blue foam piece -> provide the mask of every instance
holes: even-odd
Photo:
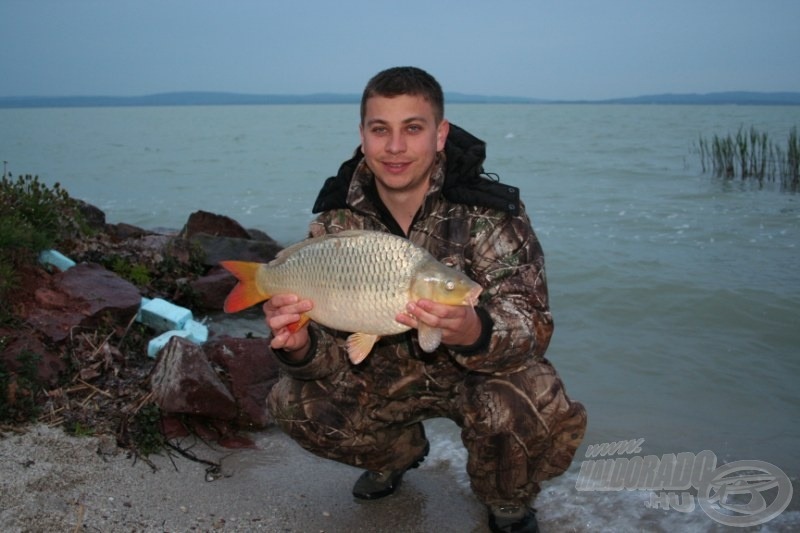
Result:
[[[136,317],[141,323],[159,331],[182,330],[187,321],[192,319],[192,312],[185,308],[181,307],[159,298],[155,298],[143,303]]]
[[[52,267],[62,272],[76,265],[76,263],[71,259],[65,256],[56,250],[51,249],[49,250],[45,250],[41,252],[38,259],[40,263],[48,267]]]
[[[163,333],[160,335],[150,340],[148,344],[147,353],[148,357],[155,358],[160,350],[166,345],[171,338],[176,336],[184,338],[189,337],[189,332],[182,330],[172,330]]]
[[[189,333],[187,339],[198,344],[204,344],[208,339],[208,328],[203,324],[191,319],[184,324],[183,330]]]

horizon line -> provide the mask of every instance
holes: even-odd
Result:
[[[174,91],[126,96],[98,95],[12,96],[0,96],[0,107],[62,107],[176,105],[237,105],[302,104],[319,104],[360,103],[361,93],[318,92],[314,93],[243,93],[224,91],[191,90],[187,91]],[[800,105],[800,91],[759,91],[729,90],[729,91],[645,94],[636,96],[593,99],[559,99],[521,96],[489,95],[445,91],[445,103],[463,103],[569,104],[646,103],[679,104],[751,104]]]

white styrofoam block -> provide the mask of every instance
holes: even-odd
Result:
[[[76,263],[71,259],[65,256],[56,250],[51,249],[49,250],[45,250],[41,252],[38,259],[40,263],[46,266],[53,267],[62,272],[76,265]]]
[[[205,343],[208,338],[208,328],[203,324],[191,319],[184,324],[183,330],[189,333],[188,339],[196,343],[201,344]]]
[[[186,338],[189,336],[189,332],[182,330],[172,330],[163,333],[160,335],[150,340],[148,344],[147,355],[151,358],[155,358],[160,350],[164,347],[171,338],[175,336]]]
[[[154,298],[141,306],[138,315],[140,322],[159,331],[181,330],[188,320],[192,320],[192,312],[185,308],[181,307],[159,298]]]

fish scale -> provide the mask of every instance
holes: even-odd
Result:
[[[263,284],[271,294],[290,292],[314,301],[314,310],[309,314],[312,319],[323,322],[334,329],[386,335],[407,331],[407,327],[395,321],[396,313],[402,312],[409,299],[409,266],[420,260],[418,249],[409,241],[382,233],[354,236],[342,243],[341,233],[337,237],[327,238],[292,253],[290,248],[285,260],[281,256],[269,266],[271,281]]]

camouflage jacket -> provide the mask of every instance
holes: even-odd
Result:
[[[467,371],[503,374],[517,371],[542,358],[554,328],[549,308],[543,252],[519,197],[519,190],[488,178],[482,169],[486,144],[452,124],[445,150],[437,158],[429,192],[406,237],[428,250],[439,260],[464,272],[484,288],[478,307],[484,328],[482,341],[470,348],[441,346],[432,354],[423,353],[417,343],[415,330],[381,339],[361,367],[374,358],[376,367],[383,360],[390,360],[392,366],[402,366],[400,361],[410,359],[426,362],[425,373],[459,375]],[[313,210],[320,215],[309,225],[311,237],[351,229],[366,229],[404,234],[380,201],[374,186],[374,178],[358,151],[353,158],[342,164],[338,174],[328,179],[319,194]],[[350,365],[343,345],[348,333],[331,330],[313,322],[309,325],[313,347],[303,362],[290,364],[277,352],[284,371],[298,379],[317,379],[343,370]]]

